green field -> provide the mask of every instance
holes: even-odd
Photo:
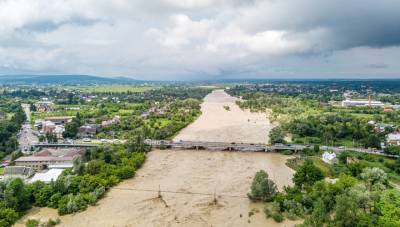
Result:
[[[84,86],[78,87],[78,90],[85,92],[96,92],[100,93],[111,92],[115,93],[130,92],[143,92],[158,88],[159,87],[151,86],[147,86],[129,85],[102,85],[98,86]]]

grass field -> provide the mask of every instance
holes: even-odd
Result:
[[[99,86],[84,86],[78,87],[78,89],[84,92],[96,92],[100,93],[111,92],[115,93],[130,92],[143,92],[154,89],[157,89],[158,87],[152,86],[148,86],[128,85],[101,85]]]

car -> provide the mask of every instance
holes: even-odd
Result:
[[[91,142],[91,139],[87,138],[85,138],[81,141],[86,142]]]

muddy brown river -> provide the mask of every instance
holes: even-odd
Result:
[[[285,165],[287,157],[276,153],[266,153],[178,150],[154,150],[148,154],[146,162],[133,179],[126,180],[110,190],[104,198],[100,200],[96,206],[89,207],[86,211],[72,215],[61,216],[61,226],[140,226],[159,227],[170,226],[230,226],[293,226],[300,221],[287,221],[280,223],[276,223],[271,219],[266,219],[263,210],[263,203],[251,203],[247,197],[252,179],[255,173],[261,169],[266,170],[281,190],[284,185],[290,185],[293,171]],[[236,99],[228,95],[223,90],[217,90],[208,95],[202,105],[202,116],[179,134],[175,139],[232,142],[266,142],[268,131],[271,127],[265,115],[243,111],[234,103]],[[56,210],[47,208],[34,208],[22,219],[18,222],[16,226],[24,226],[24,222],[30,218],[45,220],[58,217]],[[231,106],[229,111],[222,107],[225,105]],[[161,190],[161,198],[157,197]],[[249,215],[252,210],[255,214]]]

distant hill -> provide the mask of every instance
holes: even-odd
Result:
[[[40,85],[49,84],[71,85],[75,85],[79,84],[81,85],[96,84],[136,84],[145,83],[146,81],[135,80],[133,79],[122,77],[109,78],[97,76],[85,75],[5,75],[1,76],[0,74],[0,84],[11,84],[15,85],[34,84],[42,84]]]

